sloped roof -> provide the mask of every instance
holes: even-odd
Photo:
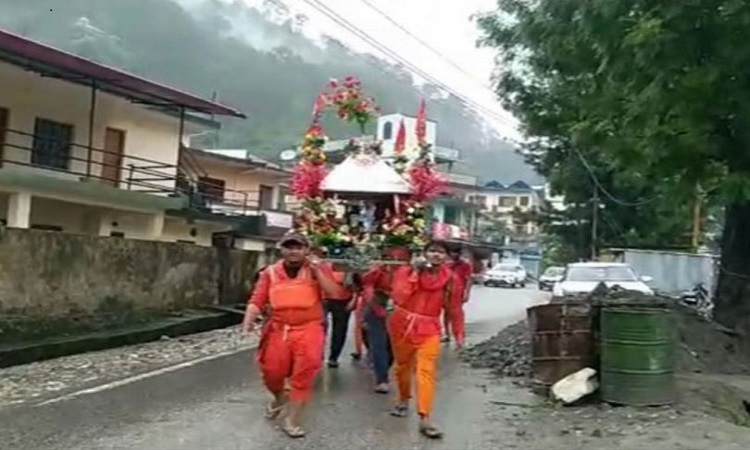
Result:
[[[506,186],[500,182],[495,180],[492,180],[483,186],[482,190],[497,192],[520,193],[531,192],[535,190],[527,183],[521,180],[518,180]]]
[[[142,104],[156,106],[175,106],[201,113],[231,116],[244,118],[245,114],[235,109],[135,75],[61,50],[21,36],[0,29],[0,59],[9,63],[46,76],[55,77],[73,83],[94,86],[98,89]]]
[[[375,155],[361,154],[347,157],[343,162],[335,166],[331,172],[327,175],[322,184],[322,190],[329,192],[354,193],[410,194],[411,190],[408,182],[381,158]]]

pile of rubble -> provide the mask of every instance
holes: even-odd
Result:
[[[466,349],[462,354],[463,359],[473,367],[490,369],[499,376],[518,377],[531,376],[531,339],[527,320],[522,320],[504,329],[488,340]]]
[[[676,352],[676,372],[681,373],[705,373],[738,375],[743,374],[750,374],[750,352],[747,344],[740,337],[724,327],[701,317],[691,309],[675,304],[674,300],[661,297],[648,297],[651,305],[674,308],[678,338]],[[526,377],[531,375],[531,331],[526,320],[522,320],[504,329],[491,338],[465,350],[462,356],[472,367],[490,369],[498,376],[517,377]],[[585,300],[610,304],[616,304],[634,299],[633,294],[614,290],[607,293],[600,293]],[[636,294],[635,299],[636,303],[648,300]],[[582,297],[569,300],[581,301]]]

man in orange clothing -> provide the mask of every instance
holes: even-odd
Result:
[[[287,412],[282,429],[292,438],[303,438],[305,433],[300,424],[302,410],[312,394],[314,381],[322,366],[321,356],[324,350],[325,334],[322,295],[331,296],[339,295],[339,289],[328,270],[324,267],[317,256],[309,255],[309,245],[304,235],[291,234],[282,238],[280,243],[282,260],[268,267],[261,274],[248,305],[243,324],[243,333],[250,333],[259,314],[268,308],[270,315],[262,331],[257,356],[265,385],[274,397],[266,411],[267,418],[276,419],[286,404]],[[287,377],[289,384],[288,404],[285,389]]]
[[[462,347],[465,341],[465,327],[464,304],[469,300],[470,290],[472,285],[473,265],[461,257],[461,247],[454,246],[449,248],[449,260],[447,264],[451,267],[463,287],[463,293],[459,302],[454,303],[451,315],[444,315],[444,330],[445,336],[442,340],[449,343],[451,331],[459,348]],[[453,317],[454,327],[448,319],[449,316]]]
[[[392,294],[395,309],[388,319],[389,332],[396,365],[395,372],[397,380],[398,394],[396,405],[391,414],[398,417],[406,417],[412,390],[412,378],[416,375],[417,399],[417,410],[420,419],[419,428],[420,432],[427,437],[435,439],[442,438],[443,434],[430,418],[435,394],[437,363],[441,348],[441,313],[446,313],[451,321],[452,305],[461,300],[463,295],[463,288],[450,267],[446,263],[448,251],[444,243],[432,242],[425,248],[425,258],[418,258],[412,266],[402,266],[394,274]]]

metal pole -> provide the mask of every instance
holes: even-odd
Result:
[[[185,129],[185,124],[186,112],[184,107],[180,107],[179,131],[178,140],[178,151],[182,151],[181,150],[183,146],[183,137]]]
[[[91,177],[92,156],[93,148],[94,132],[95,120],[97,97],[97,86],[96,81],[92,81],[91,85],[90,106],[89,110],[88,135],[88,145],[87,168],[86,173],[87,177]]]
[[[180,109],[179,129],[178,134],[178,141],[177,166],[176,168],[175,181],[180,171],[180,163],[183,151],[183,137],[185,129],[185,119],[186,113],[185,108],[183,105]],[[179,188],[175,182],[174,190],[174,194],[178,193]]]
[[[595,185],[593,194],[592,203],[592,208],[591,235],[591,260],[595,261],[597,257],[598,224],[598,215],[599,203],[598,186]]]
[[[692,247],[695,252],[700,245],[701,224],[702,208],[702,200],[700,188],[699,186],[696,186],[696,190],[693,209],[693,216],[692,239]]]

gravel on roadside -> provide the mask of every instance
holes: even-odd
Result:
[[[257,337],[245,338],[240,336],[239,326],[173,338],[164,337],[158,341],[137,345],[75,355],[23,365],[0,369],[0,407],[38,401],[93,386],[125,378],[169,366],[221,353],[253,348],[257,343]]]

